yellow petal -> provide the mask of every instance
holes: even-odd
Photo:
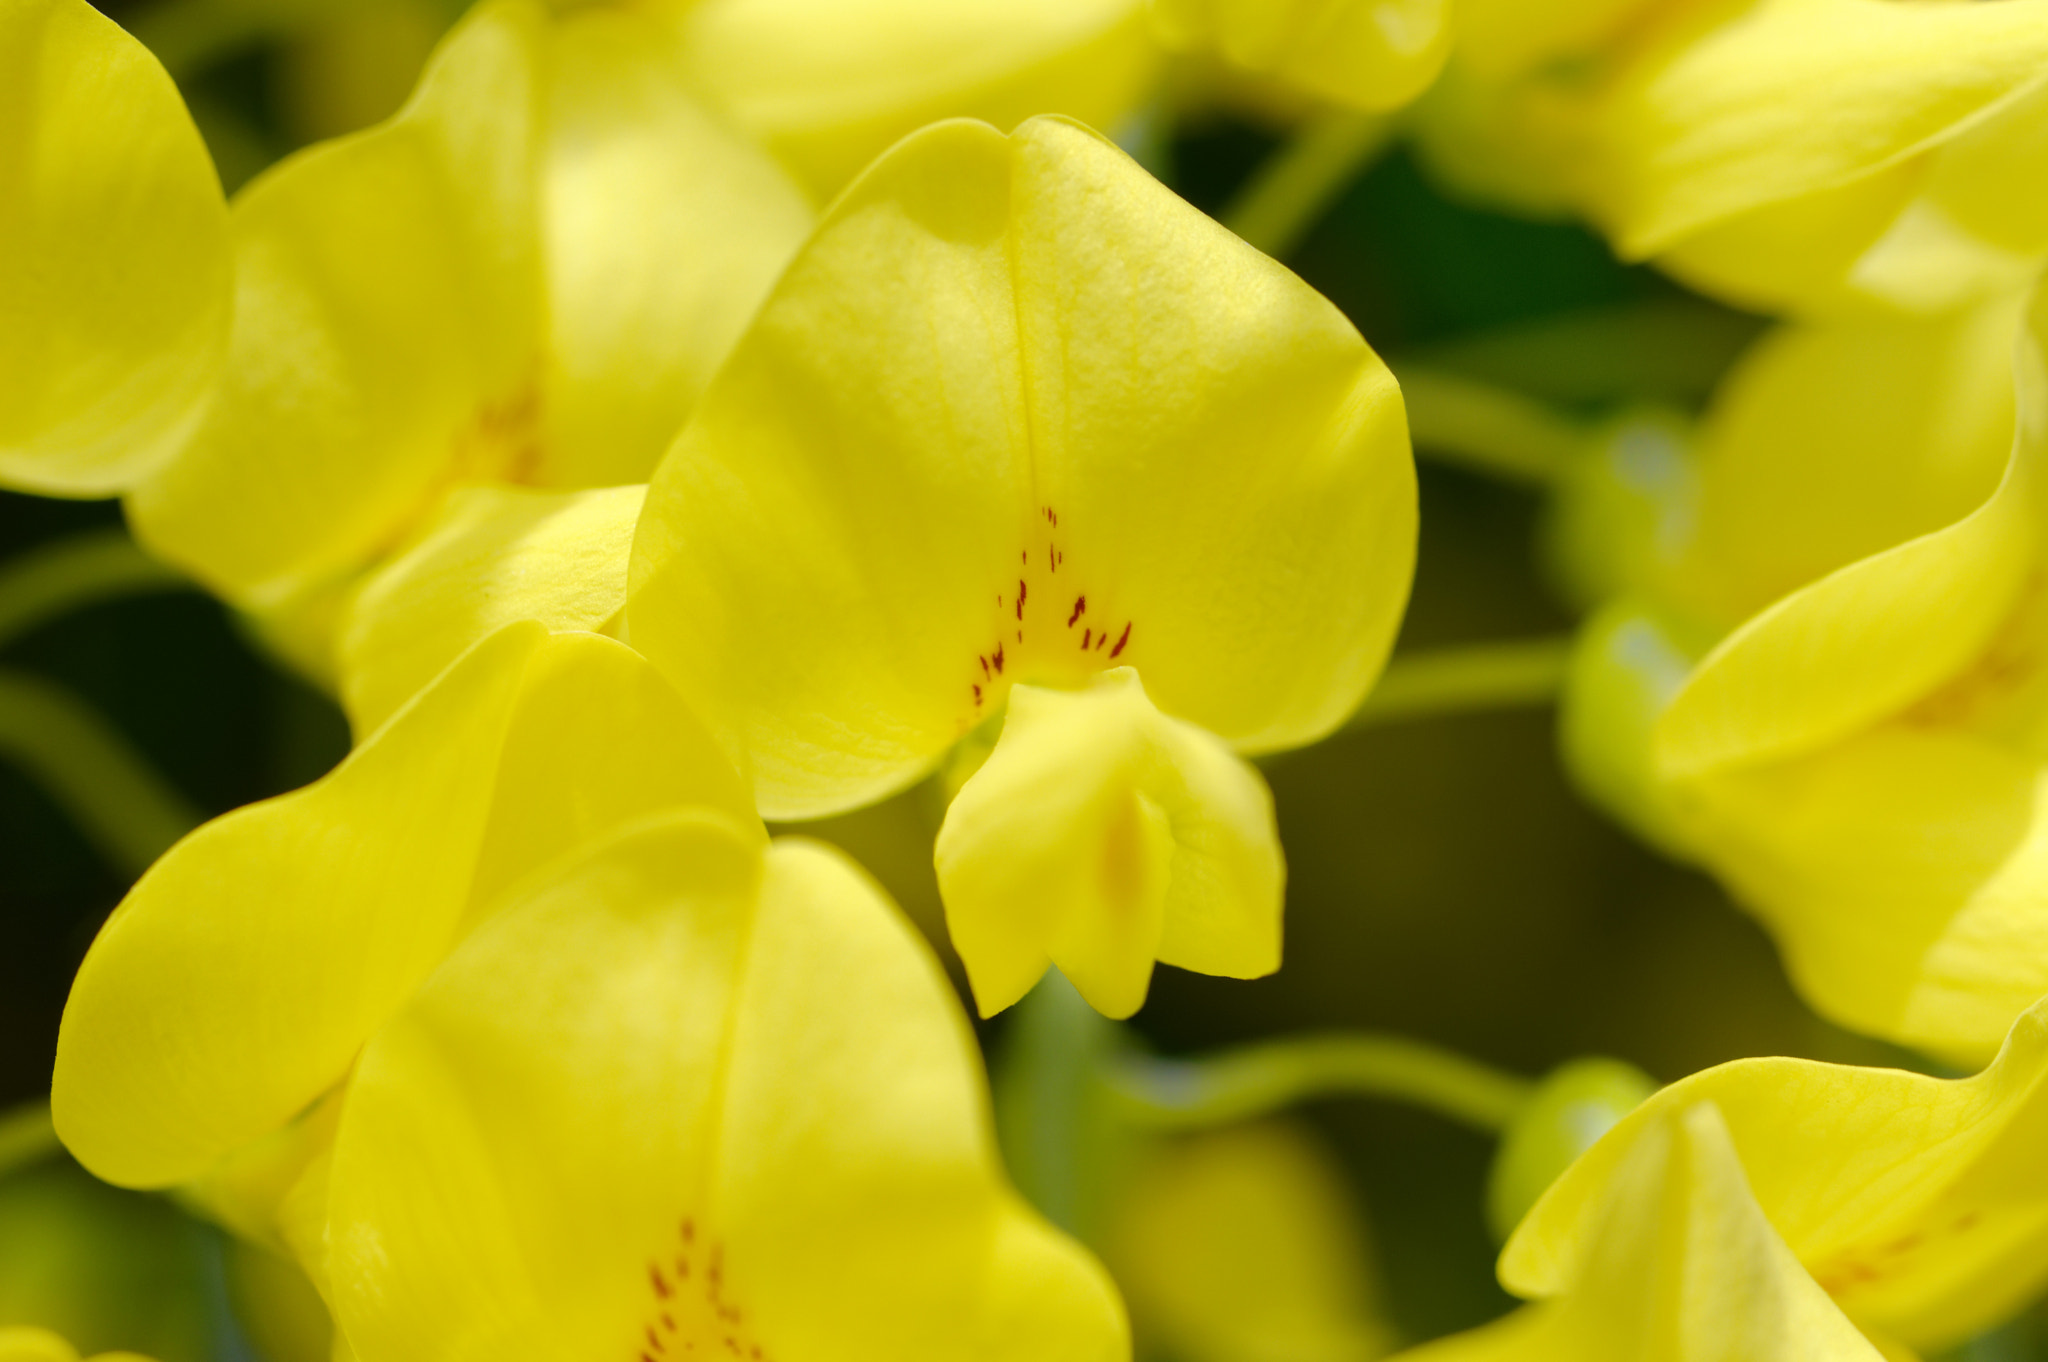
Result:
[[[1935,318],[1866,318],[1784,326],[1754,347],[1725,380],[1701,430],[1699,513],[1692,560],[1679,570],[1697,577],[1695,591],[1729,617],[1740,618],[1839,568],[1962,519],[1993,493],[2011,450],[2014,432],[2013,351],[2023,297],[2015,296]]]
[[[1199,1135],[1161,1151],[1140,1170],[1115,1211],[1106,1254],[1130,1301],[1139,1339],[1190,1362],[1245,1362],[1282,1358],[1295,1362],[1369,1362],[1390,1352],[1390,1332],[1374,1290],[1375,1273],[1342,1170],[1320,1145],[1296,1126],[1269,1123]]]
[[[1003,1010],[1030,989],[1051,962],[1100,1012],[1127,1017],[1143,1003],[1155,959],[1204,972],[1248,979],[1279,968],[1283,869],[1270,795],[1256,771],[1200,728],[1159,714],[1132,669],[1116,668],[1076,693],[1020,685],[1012,691],[1001,738],[987,761],[955,797],[938,836],[935,857],[951,935],[984,1016]]]
[[[547,255],[548,344],[536,482],[556,487],[593,487],[644,481],[809,228],[814,216],[801,190],[766,153],[718,125],[689,96],[683,58],[657,20],[624,7],[592,7],[559,24],[551,44],[542,207]]]
[[[475,642],[515,620],[537,620],[555,631],[603,631],[623,609],[632,534],[644,497],[645,487],[629,486],[581,492],[550,493],[518,488],[470,487],[453,493],[420,541],[373,574],[354,595],[339,641],[343,699],[357,733],[371,733],[408,698]]]
[[[929,123],[953,117],[979,118],[1006,130],[1031,116],[1055,110],[1098,127],[1115,128],[1148,93],[1157,60],[1140,0],[768,0],[696,0],[682,9],[693,80],[743,127],[795,168],[820,203],[830,201],[866,164],[901,138]]]
[[[912,781],[1000,704],[1012,681],[1073,686],[1109,665],[1135,665],[1157,705],[1250,751],[1286,747],[1322,736],[1356,705],[1382,665],[1408,586],[1415,526],[1413,475],[1397,388],[1335,308],[1153,182],[1115,149],[1063,120],[1034,120],[1008,140],[978,123],[943,124],[904,142],[842,198],[787,274],[657,475],[636,542],[630,632],[751,767],[763,809],[775,818],[815,817],[871,801]]]
[[[2048,1020],[2039,1004],[2018,1021],[1997,1060],[1979,1076],[1958,1080],[1789,1059],[1741,1060],[1700,1073],[1654,1096],[1563,1176],[1525,1222],[1502,1259],[1502,1279],[1520,1293],[1546,1293],[1571,1277],[1584,1247],[1590,1205],[1606,1196],[1616,1168],[1648,1126],[1691,1104],[1711,1101],[1723,1112],[1758,1202],[1792,1250],[1851,1316],[1914,1345],[1935,1349],[1991,1326],[2037,1293],[2048,1270],[2048,1183],[2038,1163],[2039,1133],[2048,1114]]]
[[[1334,103],[1370,110],[1392,109],[1410,101],[1436,77],[1450,48],[1452,25],[1446,0],[1160,0],[1153,0],[1153,13],[1174,46],[1210,49],[1230,64]]]
[[[996,1175],[973,1044],[938,967],[867,881],[832,852],[784,844],[766,855],[745,829],[707,817],[669,817],[645,823],[562,869],[477,933],[363,1054],[337,1143],[333,1187],[333,1293],[341,1326],[366,1355],[451,1361],[522,1354],[785,1357],[1112,1359],[1125,1348],[1120,1311],[1099,1269],[1024,1212]]]
[[[153,1186],[189,1180],[290,1121],[342,1078],[363,1042],[404,1000],[509,883],[603,830],[656,808],[702,804],[750,817],[747,793],[702,729],[645,663],[621,645],[589,635],[549,636],[538,624],[520,624],[483,640],[320,783],[213,821],[165,854],[104,927],[74,985],[60,1039],[52,1102],[60,1135],[84,1163],[110,1182]]]
[[[1751,1188],[1722,1110],[1696,1093],[1688,1102],[1657,1102],[1655,1115],[1631,1118],[1633,1138],[1618,1143],[1612,1135],[1595,1150],[1615,1150],[1579,1205],[1570,1271],[1537,1284],[1509,1275],[1507,1266],[1531,1232],[1518,1231],[1503,1265],[1504,1278],[1517,1293],[1548,1298],[1496,1325],[1401,1355],[1400,1362],[1875,1362],[1886,1355],[1856,1328],[1789,1250]],[[1540,1203],[1531,1218],[1543,1214],[1555,1194]]]
[[[251,184],[234,203],[235,319],[222,387],[188,448],[130,500],[131,521],[151,547],[233,597],[271,596],[345,574],[382,550],[448,481],[454,464],[504,476],[528,461],[542,296],[533,164],[543,17],[524,0],[498,0],[480,8],[445,41],[408,108],[379,129],[303,151]]]
[[[67,1341],[49,1330],[27,1326],[0,1326],[0,1362],[78,1362],[79,1354]],[[95,1355],[91,1362],[150,1362],[139,1354],[127,1352],[107,1352]]]
[[[1624,253],[1636,258],[1668,251],[1694,234],[1732,224],[1749,212],[1804,211],[1802,237],[1780,229],[1768,239],[1807,253],[1811,277],[1795,288],[1807,296],[1842,282],[1911,195],[1902,181],[1887,210],[1839,213],[1825,201],[1856,202],[1864,184],[2025,101],[2039,86],[2048,51],[2048,16],[2032,5],[1916,5],[1877,0],[1766,0],[1700,34],[1682,32],[1640,61],[1608,102],[1602,198]],[[1768,272],[1774,261],[1760,249],[1755,260]]]
[[[226,212],[212,163],[170,77],[145,49],[83,0],[18,0],[0,14],[0,483],[49,495],[98,496],[126,489],[169,454],[196,418],[224,349],[230,277]]]

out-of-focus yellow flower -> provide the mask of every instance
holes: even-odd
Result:
[[[1679,1134],[1699,1151],[1717,1143],[1723,1151],[1677,1179],[1676,1186],[1722,1222],[1753,1213],[1739,1205],[1752,1195],[1775,1249],[1749,1256],[1751,1280],[1771,1283],[1788,1298],[1815,1284],[1866,1331],[1934,1349],[1968,1338],[2022,1307],[2048,1277],[2048,1184],[2039,1157],[2040,1135],[2048,1116],[2048,1003],[2021,1016],[1996,1061],[1975,1077],[1957,1080],[1791,1059],[1742,1060],[1706,1071],[1661,1091],[1620,1124],[1553,1185],[1512,1238],[1501,1260],[1502,1281],[1521,1296],[1543,1298],[1569,1293],[1602,1257],[1600,1226],[1619,1204],[1657,1199],[1628,1191],[1645,1154]]]
[[[1370,1362],[1391,1352],[1392,1340],[1374,1290],[1375,1271],[1362,1230],[1346,1206],[1351,1194],[1331,1156],[1298,1127],[1272,1122],[1183,1138],[1150,1151],[1112,1212],[1105,1254],[1127,1297],[1140,1343],[1187,1362]]]
[[[0,1362],[79,1362],[80,1354],[68,1342],[56,1334],[44,1329],[20,1326],[0,1327]],[[109,1352],[95,1355],[91,1362],[150,1362],[138,1354],[127,1352]]]
[[[1492,1325],[1402,1354],[1399,1362],[1881,1362],[1911,1362],[1902,1352],[1882,1350],[1856,1327],[1789,1250],[1750,1183],[1741,1153],[1720,1110],[1709,1100],[1659,1104],[1654,1115],[1636,1119],[1595,1147],[1539,1205],[1510,1243],[1501,1263],[1503,1279],[1516,1293],[1539,1300]],[[1568,1259],[1531,1271],[1526,1261],[1551,1246],[1544,1236],[1568,1235]],[[1577,1196],[1567,1228],[1555,1226],[1558,1204]]]
[[[140,1188],[195,1183],[197,1197],[241,1232],[297,1253],[317,1277],[325,1148],[338,1104],[321,1100],[347,1078],[363,1046],[521,877],[614,827],[653,811],[686,805],[752,820],[752,799],[713,742],[646,662],[617,642],[523,623],[482,642],[314,786],[212,821],[172,849],[141,880],[104,928],[77,977],[65,1014],[52,1090],[56,1129],[79,1160],[105,1180]]]
[[[1819,1009],[1855,1028],[1962,1057],[1988,1055],[2017,1014],[2045,992],[2033,811],[2042,762],[2042,572],[2037,483],[2048,401],[2042,364],[2043,305],[1996,300],[1950,317],[1832,322],[1792,328],[1768,340],[1734,375],[1703,428],[1689,539],[1647,580],[1603,611],[1586,635],[1566,696],[1567,751],[1584,784],[1652,838],[1719,873],[1776,934],[1796,983]],[[2017,334],[2022,424],[2016,441],[2010,341]]]
[[[643,481],[810,222],[800,192],[765,154],[719,126],[686,95],[684,60],[665,23],[624,7],[588,7],[556,20],[528,0],[492,0],[449,36],[409,106],[386,125],[298,154],[251,184],[234,203],[235,312],[225,370],[204,422],[174,460],[129,499],[132,523],[151,547],[257,614],[331,612],[348,629],[342,593],[365,571],[424,532],[444,547],[454,528],[478,523],[473,502],[435,526],[447,490],[466,484],[527,486],[562,493]],[[588,577],[526,574],[524,611],[569,628],[592,624]],[[385,679],[352,698],[372,721],[406,693]],[[471,631],[429,661],[439,665],[479,635]],[[622,558],[610,589],[623,593]]]
[[[1399,392],[1387,371],[1333,306],[1159,186],[1106,142],[1063,120],[1033,120],[1009,138],[975,122],[938,125],[899,146],[842,198],[786,274],[655,477],[635,543],[629,634],[720,732],[771,819],[815,818],[875,801],[917,780],[1027,687],[984,770],[967,781],[940,836],[948,918],[983,1012],[1005,1008],[1056,962],[1099,1009],[1122,1016],[1141,1002],[1154,959],[1230,975],[1261,975],[1279,964],[1279,865],[1266,792],[1237,756],[1315,741],[1353,710],[1383,663],[1406,596],[1416,530],[1413,474]],[[1043,851],[1083,847],[1085,859],[1055,869]]]
[[[1152,11],[1166,42],[1172,47],[1210,52],[1233,68],[1271,80],[1285,88],[1344,106],[1368,110],[1388,110],[1409,102],[1435,79],[1449,50],[1452,32],[1451,0],[1153,0]]]
[[[1129,1348],[1121,1305],[1099,1265],[1043,1223],[1000,1178],[975,1042],[941,969],[911,928],[849,861],[814,843],[763,844],[757,829],[705,813],[657,816],[532,881],[461,946],[362,1050],[334,1141],[329,1189],[328,1289],[341,1329],[362,1357],[443,1362],[518,1356],[689,1358],[1062,1359],[1121,1362]]]
[[[102,496],[121,491],[162,461],[197,418],[226,341],[230,267],[226,212],[212,162],[168,74],[142,47],[83,0],[12,0],[0,13],[0,483],[49,495]]]
[[[689,76],[715,105],[792,167],[823,204],[892,143],[929,123],[952,117],[973,117],[1007,128],[1037,114],[1055,112],[1114,129],[1149,94],[1159,58],[1142,0],[668,0],[681,32]]]

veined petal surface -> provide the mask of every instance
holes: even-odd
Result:
[[[0,13],[0,484],[49,495],[102,496],[126,489],[167,457],[196,419],[220,362],[227,328],[230,270],[226,211],[212,161],[169,75],[143,47],[83,0],[13,0]]]
[[[1406,595],[1415,533],[1413,469],[1393,379],[1334,307],[1159,186],[1113,147],[1064,120],[1038,119],[1006,138],[980,123],[945,123],[904,142],[845,195],[789,270],[656,476],[638,535],[628,616],[632,638],[722,732],[772,818],[812,817],[855,806],[909,783],[1001,703],[1013,681],[1076,686],[1107,666],[1135,665],[1159,708],[1255,752],[1322,736],[1356,705],[1384,661]]]
[[[973,1044],[934,960],[864,877],[835,853],[801,843],[764,850],[753,836],[709,816],[670,816],[643,824],[542,881],[472,937],[364,1052],[334,1151],[332,1291],[341,1325],[362,1350],[397,1359],[716,1354],[772,1359],[1065,1358],[1109,1362],[1128,1353],[1120,1307],[1101,1269],[1027,1212],[998,1176]]]
[[[513,881],[612,826],[664,806],[709,806],[745,820],[752,802],[706,733],[635,653],[594,635],[553,635],[532,623],[508,627],[477,645],[320,783],[212,821],[177,845],[142,878],[102,931],[74,983],[59,1043],[52,1104],[59,1133],[76,1156],[106,1180],[155,1187],[193,1179],[249,1143],[281,1129],[345,1076],[358,1050]]]

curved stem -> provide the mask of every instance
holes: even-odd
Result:
[[[1342,1095],[1378,1097],[1419,1106],[1486,1133],[1499,1133],[1527,1100],[1535,1085],[1438,1047],[1403,1038],[1365,1034],[1330,1034],[1258,1043],[1195,1061],[1128,1060],[1112,1082],[1127,1119],[1159,1129],[1197,1129],[1235,1123],[1311,1099]]]
[[[1289,256],[1366,164],[1390,142],[1394,125],[1384,116],[1343,112],[1310,123],[1259,167],[1221,217],[1224,226],[1269,256],[1282,260]]]
[[[0,1114],[0,1178],[42,1160],[60,1149],[52,1120],[49,1103],[44,1099],[24,1103]]]
[[[1444,461],[1518,482],[1545,486],[1559,479],[1571,468],[1592,438],[1588,427],[1560,415],[1540,401],[1465,376],[1421,366],[1403,365],[1397,369],[1414,445],[1419,453],[1430,453]]]
[[[104,855],[125,873],[138,876],[156,857],[201,820],[189,803],[150,768],[144,759],[96,713],[60,687],[20,673],[0,670],[0,757],[10,758],[34,777]]]
[[[88,605],[139,594],[189,588],[191,582],[147,554],[118,528],[85,532],[30,550],[0,565],[0,648],[46,622]]]
[[[1347,731],[1411,719],[1512,708],[1538,707],[1553,702],[1564,684],[1573,641],[1569,635],[1422,650],[1394,657],[1365,703],[1343,727]]]

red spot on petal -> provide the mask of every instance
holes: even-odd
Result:
[[[1128,642],[1133,625],[1128,621],[1116,644],[1109,654],[1110,659],[1115,659],[1124,649]]]

